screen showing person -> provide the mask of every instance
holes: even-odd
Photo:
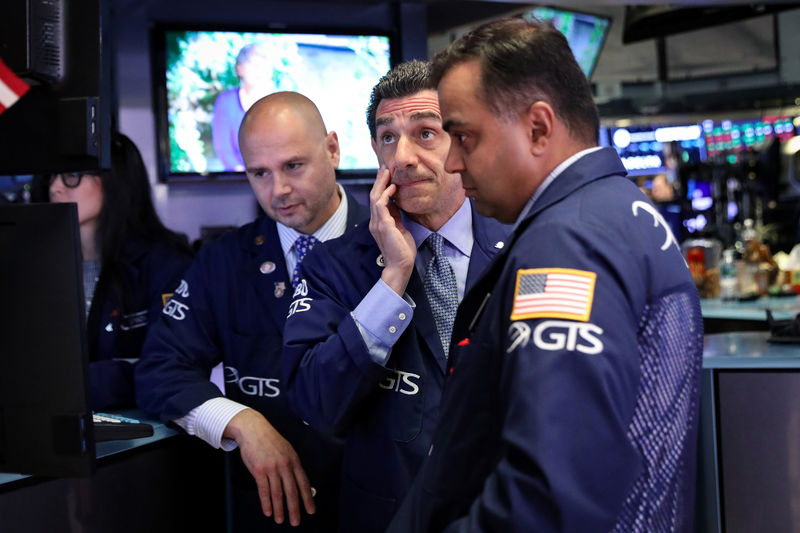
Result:
[[[316,33],[281,33],[230,31],[193,31],[164,29],[159,35],[163,40],[164,56],[155,60],[163,62],[163,69],[156,75],[163,76],[164,90],[160,90],[159,108],[161,159],[162,178],[244,171],[237,143],[238,128],[244,114],[254,101],[267,94],[282,91],[297,91],[316,103],[328,127],[337,133],[341,142],[340,170],[375,169],[374,157],[370,149],[368,128],[358,118],[374,84],[390,67],[390,37],[378,35],[340,35]]]

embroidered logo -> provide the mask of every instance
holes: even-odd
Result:
[[[517,271],[517,276],[511,320],[521,320],[535,318],[563,318],[587,322],[590,316],[596,278],[596,273],[579,270],[559,268],[547,268],[543,269],[521,269]]]

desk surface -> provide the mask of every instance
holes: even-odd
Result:
[[[703,368],[708,369],[722,368],[731,369],[742,368],[740,369],[800,368],[800,344],[781,344],[768,342],[769,332],[755,331],[751,332],[734,332],[705,335],[704,340],[704,347]]]
[[[96,458],[99,459],[150,444],[178,434],[178,431],[167,427],[164,423],[143,418],[141,411],[135,410],[119,410],[112,413],[138,420],[152,425],[154,432],[152,436],[143,438],[122,440],[105,441],[96,443]],[[11,473],[0,473],[0,485],[29,477],[28,475]]]
[[[742,302],[735,301],[731,302],[723,301],[719,298],[701,299],[702,316],[706,319],[751,320],[766,321],[765,309],[771,309],[775,320],[784,320],[793,319],[800,311],[800,296],[791,296],[787,297],[762,297],[754,301]]]

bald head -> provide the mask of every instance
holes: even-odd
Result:
[[[260,99],[247,112],[239,129],[239,143],[248,179],[261,206],[271,218],[302,233],[310,235],[325,223],[338,207],[340,198],[335,180],[339,157],[338,139],[335,132],[328,133],[318,109],[311,100],[301,94],[290,92],[278,92]]]
[[[290,121],[297,121],[304,129],[309,138],[322,139],[328,134],[321,115],[315,104],[304,95],[294,92],[277,92],[261,98],[249,108],[242,121],[239,131],[239,142],[241,146],[244,137],[256,130],[262,129],[267,125]]]

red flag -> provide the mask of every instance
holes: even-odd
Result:
[[[29,85],[17,76],[8,68],[4,62],[0,58],[0,113],[2,113],[14,103],[29,90]]]

